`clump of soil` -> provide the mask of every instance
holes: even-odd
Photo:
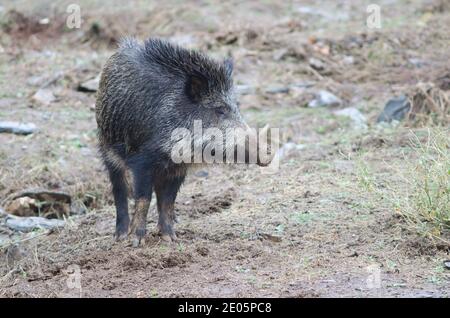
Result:
[[[200,193],[192,195],[192,205],[191,203],[187,206],[182,206],[176,207],[177,213],[183,214],[186,208],[188,216],[195,218],[203,216],[222,212],[222,211],[231,207],[233,200],[233,192],[231,188],[223,193],[211,198],[212,197],[206,197]]]

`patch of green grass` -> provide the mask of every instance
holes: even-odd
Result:
[[[450,234],[450,129],[430,131],[426,142],[420,142],[418,138],[413,139],[415,148],[419,157],[418,162],[410,166],[408,173],[404,178],[408,185],[410,190],[409,195],[394,193],[394,196],[397,200],[397,210],[405,219],[410,227],[425,236],[435,238],[442,238],[443,234]]]
[[[283,224],[279,224],[275,229],[275,230],[278,235],[282,235],[284,233],[285,227]]]
[[[159,296],[158,291],[156,289],[152,289],[150,292],[150,298],[158,298]]]
[[[371,192],[374,190],[375,184],[376,181],[373,173],[370,169],[367,163],[359,157],[357,161],[357,176],[359,185],[364,189],[369,192]]]
[[[292,216],[292,218],[295,223],[302,224],[306,224],[314,220],[316,217],[313,213],[312,215],[309,211],[306,211],[302,212],[295,212]]]
[[[236,271],[240,273],[247,273],[251,270],[250,269],[242,267],[242,266],[237,265],[235,268]]]
[[[328,129],[328,128],[329,127],[325,126],[321,125],[323,126],[319,126],[315,128],[314,127],[315,132],[319,133],[317,134],[322,134],[322,135],[327,133]]]

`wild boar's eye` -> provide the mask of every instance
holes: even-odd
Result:
[[[221,108],[216,108],[215,110],[216,114],[220,115],[221,116],[225,115],[226,114],[226,110],[224,108],[220,107]]]

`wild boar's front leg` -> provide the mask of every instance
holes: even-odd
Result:
[[[159,216],[158,223],[158,227],[161,238],[165,241],[175,241],[177,238],[174,229],[175,216],[174,205],[176,197],[180,187],[184,180],[185,176],[177,176],[175,177],[162,177],[158,179],[155,183],[155,191],[157,198],[157,204]]]

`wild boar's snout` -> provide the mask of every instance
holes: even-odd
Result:
[[[250,128],[243,120],[242,126],[236,129],[235,134],[235,141],[236,139],[235,149],[237,161],[239,163],[253,164],[255,163],[260,166],[268,166],[272,161],[274,154],[271,148],[271,141],[268,135],[268,125],[259,131],[255,128]]]

